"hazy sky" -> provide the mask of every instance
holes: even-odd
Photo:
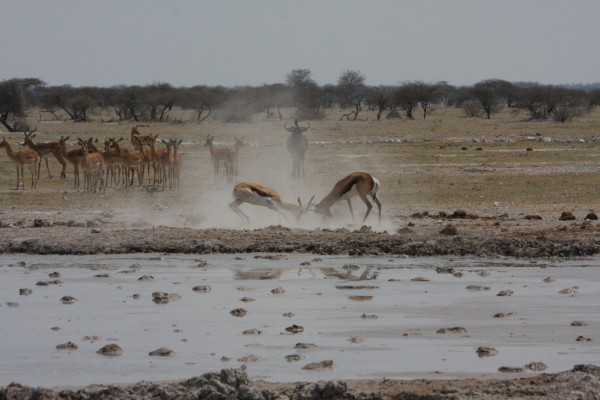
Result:
[[[600,0],[296,0],[37,0],[0,0],[2,19],[0,26],[0,79],[19,77],[37,77],[52,85],[70,84],[76,86],[144,85],[164,81],[175,86],[191,86],[199,84],[233,86],[283,82],[291,69],[308,68],[319,85],[335,83],[342,72],[349,69],[362,72],[370,85],[393,84],[409,80],[432,82],[445,80],[454,85],[472,84],[482,79],[497,78],[512,81],[534,81],[551,84],[600,82]]]

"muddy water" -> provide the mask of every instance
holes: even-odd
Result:
[[[412,378],[495,377],[500,366],[521,366],[534,361],[546,363],[548,372],[558,372],[583,363],[600,364],[600,311],[600,288],[599,259],[536,263],[506,259],[390,258],[315,257],[309,254],[256,257],[252,255],[133,255],[113,256],[54,256],[0,255],[0,386],[13,382],[43,386],[78,386],[95,383],[112,383],[186,378],[206,372],[246,364],[249,376],[274,381],[295,381],[340,378]],[[336,367],[320,372],[302,369],[305,364],[332,359]],[[122,356],[108,357],[96,352],[106,344],[118,344],[123,350]],[[153,302],[154,291],[180,295],[164,305]],[[496,348],[497,356],[479,358],[475,352],[480,345]],[[173,357],[154,357],[147,354],[164,346],[176,352]],[[439,328],[464,327],[466,332],[441,334]],[[55,346],[71,341],[79,347],[73,350],[57,350]],[[299,354],[305,358],[290,363],[284,356]],[[435,272],[438,267],[453,268],[454,274]],[[285,330],[295,324],[304,330],[294,334]],[[257,362],[239,361],[243,356],[258,356]],[[59,279],[60,283],[40,286],[35,283]],[[305,349],[294,348],[298,342],[316,345]],[[231,310],[245,309],[245,316],[233,316]],[[70,305],[61,301],[64,295],[76,298]],[[493,316],[500,312],[515,313],[500,319]],[[575,320],[587,322],[588,326],[570,326]],[[19,295],[21,288],[32,289],[31,295]],[[512,296],[497,296],[498,292],[512,290]],[[198,286],[211,286],[209,290],[192,290]],[[580,335],[594,341],[575,341]],[[570,289],[571,294],[559,294],[562,289]],[[242,334],[249,329],[262,334]],[[48,277],[56,271],[61,277]]]

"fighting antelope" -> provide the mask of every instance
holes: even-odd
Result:
[[[363,172],[353,172],[348,175],[337,182],[331,192],[317,204],[314,210],[317,214],[322,214],[327,217],[332,217],[330,207],[336,202],[340,200],[346,200],[353,219],[354,221],[354,215],[351,202],[351,198],[358,195],[367,206],[367,211],[361,223],[364,223],[373,207],[366,195],[370,195],[372,199],[377,205],[379,213],[379,222],[381,222],[381,204],[376,195],[380,185],[379,180],[369,173]]]
[[[0,148],[5,148],[8,157],[12,160],[16,167],[17,175],[17,184],[16,189],[18,190],[20,185],[19,182],[21,181],[24,190],[25,189],[24,176],[24,166],[28,165],[32,175],[31,187],[36,188],[37,184],[38,171],[36,171],[40,164],[40,158],[37,152],[30,149],[14,152],[9,144],[4,137],[0,143]]]
[[[287,219],[281,210],[287,211],[294,214],[298,220],[308,209],[312,203],[314,195],[305,209],[299,197],[297,204],[286,200],[275,190],[255,183],[246,182],[242,182],[235,185],[232,194],[235,200],[228,206],[243,220],[249,224],[250,218],[238,208],[242,203],[248,203],[254,205],[266,207],[277,212],[281,216]]]
[[[53,155],[62,166],[60,176],[61,180],[66,178],[65,169],[66,171],[66,162],[62,156],[62,150],[59,142],[53,141],[55,142],[36,143],[32,140],[36,136],[35,132],[37,128],[30,132],[24,132],[24,145],[37,152],[40,157],[40,165],[42,160],[44,160],[46,165],[49,176],[49,178],[52,178],[48,163],[48,156]],[[41,165],[37,169],[38,176],[37,179],[39,180]]]
[[[227,171],[227,182],[237,182],[238,177],[239,159],[239,151],[241,147],[244,147],[244,143],[241,141],[245,138],[238,139],[237,137],[234,137],[235,141],[234,149],[229,153],[227,154],[226,163],[228,166],[226,167]]]
[[[228,146],[217,146],[213,145],[214,135],[212,136],[208,135],[205,143],[205,147],[209,147],[210,152],[214,167],[214,178],[215,182],[218,179],[219,167],[220,162],[223,161],[225,165],[227,177],[230,175],[229,170],[229,165],[228,160],[229,154],[234,150]]]
[[[310,123],[305,127],[298,126],[298,120],[295,118],[294,123],[295,125],[289,128],[287,126],[287,120],[283,127],[292,134],[287,139],[287,150],[291,153],[293,161],[293,177],[300,177],[300,174],[305,175],[304,170],[304,157],[308,147],[308,140],[304,134],[310,127]]]

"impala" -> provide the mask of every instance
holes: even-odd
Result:
[[[44,160],[46,165],[49,176],[49,178],[52,178],[49,168],[48,161],[48,156],[53,155],[62,166],[60,176],[61,180],[66,178],[65,169],[66,171],[66,162],[62,156],[62,150],[59,142],[34,143],[33,138],[37,135],[34,133],[37,128],[30,132],[24,132],[25,137],[24,140],[24,145],[37,152],[40,157],[40,164],[42,159]],[[37,169],[38,177],[39,178],[41,164]]]
[[[169,139],[173,147],[173,159],[174,157],[173,172],[174,185],[178,190],[179,188],[180,174],[181,170],[183,154],[179,152],[179,147],[182,143],[182,139],[177,140],[175,139]]]
[[[61,149],[61,156],[73,165],[74,171],[74,187],[77,188],[80,186],[80,181],[79,168],[83,163],[84,153],[83,146],[84,140],[78,137],[78,144],[82,147],[68,151],[66,149],[66,142],[69,138],[69,136],[63,137],[62,135],[58,142]],[[91,142],[87,143],[88,150],[90,153],[95,152],[99,152],[92,140]]]
[[[322,214],[327,217],[332,217],[330,207],[339,200],[346,200],[353,219],[354,221],[354,215],[351,202],[351,198],[358,195],[367,206],[367,210],[362,222],[363,224],[368,216],[373,206],[366,196],[369,195],[376,204],[379,212],[379,222],[381,222],[381,204],[376,195],[380,185],[379,180],[369,173],[363,172],[353,172],[348,175],[337,182],[331,192],[317,204],[314,210],[317,214]]]
[[[84,154],[82,165],[84,173],[84,192],[94,192],[98,191],[103,192],[105,191],[104,172],[104,161],[101,153],[97,152],[90,152],[91,147],[95,148],[92,137],[86,141],[82,141],[81,143]]]
[[[235,143],[233,150],[227,154],[226,163],[229,166],[226,168],[228,173],[227,180],[231,182],[237,181],[238,176],[239,154],[240,147],[244,147],[244,143],[241,141],[245,138],[238,139],[237,137],[234,137]]]
[[[144,154],[139,151],[120,147],[119,143],[125,139],[121,138],[119,140],[111,139],[110,148],[114,149],[123,156],[123,160],[125,175],[125,186],[128,187],[133,185],[134,178],[133,171],[137,172],[139,186],[142,186],[144,175]]]
[[[121,173],[123,169],[124,158],[122,154],[116,149],[112,147],[112,142],[116,139],[110,138],[105,140],[104,145],[105,150],[101,153],[105,163],[106,169],[105,185],[109,185],[109,176],[110,178],[111,184],[119,185],[121,177]]]
[[[248,203],[254,205],[266,207],[275,211],[281,216],[287,219],[281,210],[287,211],[294,214],[298,220],[308,210],[312,203],[313,197],[305,209],[299,197],[297,204],[286,200],[275,190],[255,183],[246,182],[242,182],[235,185],[232,194],[235,200],[228,206],[248,224],[250,221],[249,217],[238,208],[242,203]]]
[[[173,183],[173,175],[174,159],[172,151],[172,143],[169,141],[163,139],[162,142],[166,147],[166,151],[159,155],[157,161],[157,165],[159,169],[159,183],[162,183],[163,189],[168,185],[171,190]]]
[[[17,175],[17,184],[16,189],[18,190],[20,185],[19,182],[22,181],[23,190],[25,189],[24,176],[24,166],[28,165],[32,175],[31,187],[36,188],[37,184],[38,171],[36,171],[40,164],[40,158],[37,152],[30,149],[14,152],[9,144],[4,137],[0,143],[0,148],[5,148],[8,157],[12,160],[16,167]]]
[[[214,167],[214,178],[215,182],[218,179],[219,165],[222,160],[225,164],[227,176],[229,177],[229,166],[228,161],[229,154],[234,150],[228,146],[217,146],[213,145],[214,135],[212,136],[208,135],[206,140],[205,147],[209,147],[210,152]]]
[[[288,138],[286,146],[289,153],[291,153],[293,160],[293,177],[300,177],[300,174],[305,175],[304,170],[304,157],[308,147],[308,140],[304,134],[310,127],[310,123],[305,127],[298,126],[298,120],[294,119],[295,126],[288,128],[286,122],[283,127],[292,134]]]
[[[144,169],[147,169],[148,173],[149,184],[150,182],[150,167],[154,168],[154,184],[156,181],[156,171],[154,163],[151,156],[150,149],[144,149],[143,146],[149,144],[149,142],[153,137],[155,141],[158,134],[154,136],[150,135],[141,135],[137,128],[140,126],[136,126],[132,127],[130,135],[131,144],[136,151],[140,151],[144,156],[142,171],[142,176],[144,173]]]

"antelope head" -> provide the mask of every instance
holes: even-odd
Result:
[[[297,220],[300,220],[302,216],[308,212],[313,204],[314,204],[314,200],[313,202],[315,196],[313,195],[306,206],[307,207],[304,207],[301,201],[300,197],[298,197],[298,212],[297,210],[296,216]]]

